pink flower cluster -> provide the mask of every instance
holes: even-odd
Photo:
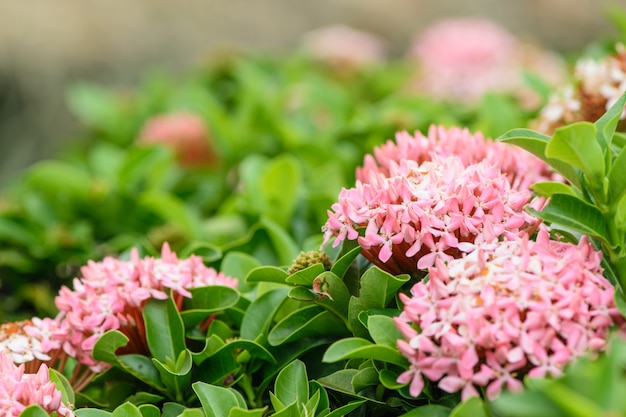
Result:
[[[161,259],[149,257],[140,258],[136,250],[132,250],[131,261],[122,261],[109,256],[100,262],[91,261],[81,269],[82,277],[74,279],[73,288],[63,287],[55,301],[61,313],[57,319],[68,334],[63,346],[70,356],[75,357],[83,364],[89,366],[95,372],[102,370],[105,365],[94,360],[92,356],[92,348],[99,337],[107,331],[115,329],[123,332],[130,340],[128,348],[137,353],[147,352],[144,326],[141,311],[144,304],[149,298],[166,299],[170,291],[178,306],[182,301],[182,297],[191,297],[190,289],[198,287],[216,285],[236,287],[239,281],[204,265],[201,257],[195,256],[181,260],[164,243]]]
[[[181,164],[189,166],[213,165],[217,160],[217,156],[210,142],[209,132],[203,119],[198,114],[183,112],[155,116],[148,120],[140,132],[137,142],[141,144],[157,144],[172,148]]]
[[[489,91],[512,92],[527,96],[529,91],[523,91],[522,70],[540,73],[550,84],[564,79],[564,66],[557,56],[530,45],[521,42],[504,28],[489,19],[472,17],[442,18],[418,34],[410,48],[409,55],[417,59],[420,67],[416,81],[416,87],[419,91],[446,99],[448,98],[466,101],[475,101]]]
[[[355,240],[364,248],[363,255],[379,267],[391,273],[414,273],[433,265],[436,258],[450,260],[473,250],[475,244],[500,238],[512,238],[524,231],[536,227],[537,220],[525,212],[524,208],[530,203],[538,210],[543,203],[542,199],[531,200],[531,193],[527,187],[530,180],[520,176],[513,181],[517,187],[513,187],[510,179],[499,169],[510,161],[511,176],[515,176],[516,168],[523,172],[530,172],[529,166],[524,166],[523,162],[530,162],[539,168],[537,161],[520,156],[518,161],[504,144],[490,144],[480,136],[473,137],[466,131],[454,127],[448,131],[440,127],[432,127],[428,138],[403,134],[397,136],[397,144],[388,143],[375,151],[375,158],[366,157],[364,168],[358,169],[356,187],[342,190],[337,201],[328,212],[328,220],[323,227],[325,244],[334,238],[333,248],[346,239]],[[364,234],[360,237],[358,228],[364,228]],[[467,139],[467,144],[462,146],[462,139]]]
[[[62,416],[74,417],[71,405],[62,403],[62,393],[57,388],[54,382],[50,381],[48,368],[45,364],[41,365],[37,373],[25,373],[25,364],[15,365],[10,356],[0,350],[0,415],[8,417],[17,417],[28,405],[39,405],[47,412]]]
[[[473,252],[461,258],[445,262],[438,260],[430,270],[429,281],[417,283],[411,290],[411,295],[399,294],[405,310],[394,321],[407,340],[398,340],[399,350],[410,360],[410,368],[399,376],[399,382],[409,383],[410,395],[417,397],[424,387],[424,377],[438,384],[441,389],[448,392],[462,391],[462,399],[478,395],[477,387],[486,387],[487,396],[493,400],[504,386],[512,391],[522,390],[521,377],[559,376],[567,364],[583,354],[598,352],[605,347],[609,328],[616,324],[624,326],[624,320],[614,306],[614,287],[602,276],[601,256],[584,236],[577,245],[550,240],[548,230],[542,226],[535,242],[526,236],[507,241],[482,244]]]

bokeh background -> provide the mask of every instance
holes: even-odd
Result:
[[[76,135],[77,125],[66,105],[65,92],[68,86],[79,81],[90,81],[112,86],[134,88],[148,71],[160,70],[175,74],[182,74],[221,53],[233,50],[265,51],[272,54],[285,54],[294,49],[304,33],[322,26],[341,23],[378,34],[386,41],[392,58],[402,56],[416,33],[434,20],[449,16],[484,16],[502,24],[517,36],[567,55],[579,52],[592,41],[611,37],[614,30],[607,18],[607,9],[614,5],[626,6],[626,0],[322,0],[315,1],[249,0],[0,0],[0,185],[8,181],[32,162],[52,155]]]

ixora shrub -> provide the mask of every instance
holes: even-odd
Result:
[[[78,416],[332,416],[492,416],[525,415],[508,410],[524,398],[541,398],[539,405],[525,408],[544,416],[565,403],[573,391],[589,410],[624,411],[618,401],[597,390],[582,393],[574,375],[600,381],[607,362],[620,361],[625,327],[621,246],[604,244],[615,232],[620,217],[592,217],[587,213],[608,209],[595,203],[603,200],[609,208],[623,181],[611,171],[621,163],[621,135],[613,133],[626,100],[626,94],[595,125],[584,122],[559,129],[552,138],[522,128],[507,133],[500,140],[535,146],[532,158],[507,144],[494,142],[460,129],[433,128],[427,136],[399,134],[395,145],[389,141],[359,168],[357,183],[371,203],[344,204],[351,212],[336,229],[327,228],[338,212],[329,209],[329,221],[314,248],[293,257],[292,266],[266,266],[245,252],[231,251],[209,268],[200,257],[179,258],[165,245],[160,257],[142,256],[133,250],[126,260],[110,257],[85,265],[71,287],[62,288],[56,300],[60,313],[57,317],[5,324],[3,350],[21,369],[44,378],[46,369],[60,394],[23,410],[24,417],[72,413]],[[587,175],[589,166],[565,152],[579,136],[566,134],[579,129],[588,143],[610,138],[612,145],[602,148],[604,195]],[[478,162],[460,154],[452,144],[458,136],[477,141],[492,158]],[[376,240],[366,233],[383,237],[388,223],[399,225],[402,241]],[[604,386],[612,393],[624,384],[623,376],[614,374]],[[506,161],[542,167],[541,171],[507,168]],[[405,253],[420,238],[429,251]],[[551,180],[532,184],[524,175],[539,175]],[[449,245],[438,252],[429,247],[429,239]],[[577,205],[567,208],[562,198],[577,199]],[[529,187],[545,196],[533,201]],[[554,167],[558,175],[549,172],[544,163]],[[519,158],[506,158],[506,152],[514,152]],[[59,404],[58,412],[45,407]]]

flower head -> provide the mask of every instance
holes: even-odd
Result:
[[[13,362],[12,358],[3,351],[0,351],[0,415],[9,417],[18,416],[28,405],[40,405],[47,413],[58,413],[56,415],[74,417],[71,404],[64,404],[62,400],[62,393],[57,388],[54,382],[50,381],[47,365],[42,364],[36,373],[25,373],[24,364],[18,366]]]
[[[142,129],[136,141],[141,144],[158,144],[171,148],[175,153],[179,161],[184,165],[190,166],[211,165],[217,161],[217,156],[210,142],[208,130],[203,119],[197,114],[181,112],[156,116],[148,120]]]
[[[179,307],[183,297],[191,297],[190,289],[198,287],[216,285],[237,287],[237,280],[204,265],[201,257],[195,256],[180,260],[164,243],[161,258],[156,259],[151,257],[140,258],[136,250],[132,251],[130,261],[122,261],[109,256],[100,262],[91,261],[81,269],[82,278],[76,278],[72,289],[63,286],[55,301],[59,309],[62,322],[69,330],[69,335],[64,344],[64,348],[70,356],[76,357],[81,363],[90,367],[95,373],[107,366],[92,358],[92,349],[98,338],[108,330],[121,330],[130,340],[128,348],[135,353],[147,352],[144,326],[141,310],[149,298],[166,299],[169,291]]]
[[[551,95],[547,103],[541,111],[539,117],[533,123],[537,130],[549,134],[559,127],[578,121],[596,122],[626,91],[626,47],[622,44],[617,44],[615,53],[598,60],[587,58],[580,59],[575,66],[572,83],[565,86]],[[622,121],[626,119],[626,108],[621,116]]]
[[[605,347],[609,329],[614,324],[625,325],[613,302],[614,288],[602,275],[601,256],[584,236],[577,245],[550,240],[547,229],[541,226],[535,242],[526,236],[506,241],[480,244],[475,251],[461,258],[444,262],[438,259],[431,269],[428,282],[419,282],[411,290],[411,295],[399,294],[405,307],[395,323],[407,339],[398,341],[399,350],[410,360],[410,368],[398,378],[402,382],[411,382],[410,395],[419,396],[424,383],[423,377],[437,383],[441,389],[450,392],[461,391],[464,399],[477,394],[476,386],[485,387],[489,398],[495,398],[503,387],[516,391],[522,388],[522,376],[559,376],[567,364],[583,354],[598,352]]]

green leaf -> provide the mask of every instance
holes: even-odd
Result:
[[[360,313],[375,308],[385,308],[395,296],[398,290],[411,278],[405,274],[394,276],[386,272],[375,266],[373,266],[364,273],[361,278],[361,286],[358,297],[354,297],[350,298],[348,315],[349,319],[349,323],[354,334],[360,337],[370,337],[367,329],[360,323],[358,318]]]
[[[26,176],[25,181],[33,186],[50,193],[56,194],[67,195],[77,199],[84,200],[88,198],[90,189],[92,185],[92,179],[90,175],[82,169],[66,162],[52,160],[38,162],[28,169]]]
[[[339,278],[343,279],[350,266],[362,250],[362,246],[358,246],[353,248],[334,262],[332,266],[330,271],[337,275]]]
[[[498,138],[496,140],[518,146],[536,156],[548,164],[558,172],[572,184],[580,190],[580,180],[575,169],[569,164],[553,158],[547,157],[546,153],[546,147],[551,139],[550,137],[530,129],[513,129]]]
[[[58,389],[62,394],[62,400],[64,404],[75,404],[75,398],[74,391],[71,384],[65,376],[53,368],[48,369],[50,380],[52,382],[54,382]]]
[[[249,410],[237,407],[233,408],[229,413],[228,417],[263,417],[267,410],[267,405],[266,407]]]
[[[319,275],[319,279],[325,282],[328,288],[327,293],[333,298],[326,297],[319,299],[316,303],[337,316],[347,319],[351,296],[348,289],[342,280],[332,272],[327,271]]]
[[[619,99],[612,105],[610,109],[599,118],[594,124],[597,128],[596,140],[603,146],[603,149],[611,145],[614,133],[622,115],[626,102],[626,90]]]
[[[375,368],[368,366],[363,369],[359,370],[353,377],[351,383],[355,392],[359,392],[366,388],[370,386],[374,386],[378,385],[379,381],[379,375]]]
[[[172,402],[168,402],[163,405],[162,412],[162,417],[177,417],[181,415],[186,409],[186,407],[181,404]]]
[[[185,390],[189,387],[191,380],[191,371],[193,362],[189,350],[183,350],[175,364],[169,363],[161,363],[157,358],[152,358],[152,361],[159,372],[162,380],[167,387],[172,398],[179,402],[185,401],[183,395]]]
[[[293,274],[289,275],[285,280],[286,283],[309,286],[313,283],[314,279],[321,273],[325,272],[325,267],[320,263],[316,263],[318,264],[311,265],[304,269],[298,271]]]
[[[78,417],[110,417],[111,413],[104,410],[93,408],[83,408],[75,410],[74,414]],[[21,413],[20,417],[39,417],[37,416],[29,416]]]
[[[110,417],[142,417],[142,415],[138,408],[130,402],[127,402],[117,407],[112,413]]]
[[[295,360],[280,371],[276,379],[275,386],[275,394],[279,401],[283,404],[289,405],[295,402],[299,408],[309,400],[309,387],[305,364],[299,360]]]
[[[164,300],[151,299],[147,302],[142,312],[146,329],[146,337],[149,349],[154,358],[163,363],[170,361],[175,361],[186,348],[185,343],[185,331],[183,321],[171,298]]]
[[[601,148],[596,139],[597,128],[593,123],[587,122],[578,122],[556,129],[551,141],[547,144],[545,151],[546,157],[559,160],[579,169],[592,181],[592,184],[601,184],[605,174],[605,170],[604,155]]]
[[[126,354],[118,357],[117,366],[127,372],[149,385],[161,391],[166,390],[160,378],[159,373],[155,366],[152,362],[151,359],[145,356],[137,354]]]
[[[450,417],[489,417],[492,415],[486,410],[486,405],[482,399],[478,397],[474,397],[462,402],[454,408],[450,414]]]
[[[243,339],[254,340],[263,335],[267,335],[271,324],[276,313],[287,298],[289,288],[280,288],[265,293],[251,303],[243,319],[241,327],[240,334]]]
[[[143,417],[161,417],[161,413],[158,407],[152,404],[144,404],[138,406],[139,410],[141,413]],[[199,416],[202,417],[204,416]]]
[[[301,186],[301,180],[300,165],[293,155],[285,154],[276,157],[271,160],[267,166],[260,179],[260,187],[263,197],[264,204],[263,211],[263,215],[283,228],[287,227],[294,211],[298,196],[298,192]]]
[[[200,256],[205,263],[209,263],[214,262],[222,258],[222,252],[219,247],[204,241],[195,241],[186,247],[179,255],[181,259],[187,258],[193,255]]]
[[[402,367],[408,367],[408,360],[396,349],[388,346],[376,345],[365,339],[355,337],[342,339],[332,344],[326,351],[322,359],[323,362],[337,362],[342,360],[358,358],[361,359],[370,359],[377,360],[398,365]]]
[[[288,276],[287,272],[282,268],[274,266],[259,266],[249,271],[249,272],[245,278],[245,282],[250,283],[265,282],[284,283]]]
[[[28,405],[19,415],[19,417],[50,417],[48,413],[39,405]],[[12,414],[8,414],[10,410],[7,410],[7,416]]]
[[[156,191],[148,191],[141,193],[137,202],[141,206],[151,211],[178,228],[184,233],[187,238],[194,239],[202,239],[202,231],[201,222],[199,216],[195,213],[179,198],[171,194],[154,190]]]
[[[613,204],[619,201],[626,193],[626,147],[622,148],[616,159],[613,161],[613,165],[609,174],[609,203]]]
[[[569,195],[576,196],[575,192],[570,186],[566,184],[561,182],[556,182],[549,181],[545,182],[538,182],[531,185],[531,189],[537,193],[543,196],[550,197],[555,194],[565,194]]]
[[[186,408],[180,415],[179,413],[179,417],[206,417],[202,409],[198,408]]]
[[[576,197],[570,195],[560,194],[555,194],[551,199],[548,205],[539,212],[529,209],[533,214],[550,223],[554,223],[590,236],[599,238],[608,243],[609,241],[606,223],[601,213],[596,207],[592,206]]]
[[[382,385],[386,388],[392,390],[398,390],[407,385],[406,383],[401,383],[397,382],[397,377],[398,379],[399,374],[388,369],[381,369],[379,372],[379,379]]]
[[[367,319],[369,333],[376,344],[390,347],[395,349],[397,346],[397,339],[404,339],[403,334],[399,331],[394,322],[393,318],[382,315],[371,315]]]
[[[229,416],[230,410],[236,407],[246,408],[245,403],[241,404],[239,398],[232,389],[208,384],[203,382],[196,382],[191,385],[200,400],[204,412],[207,417],[220,417]]]
[[[290,265],[292,261],[296,258],[299,253],[299,248],[291,236],[278,224],[266,217],[262,217],[259,222],[263,226],[272,242],[281,265]]]
[[[127,345],[129,341],[128,337],[119,331],[117,330],[111,330],[104,333],[96,342],[93,348],[92,353],[94,359],[114,365],[118,365],[119,361],[115,353],[118,349]]]
[[[211,315],[213,313],[225,310],[236,305],[239,299],[239,295],[238,291],[230,287],[216,285],[211,286],[199,287],[190,290],[193,298],[184,298],[182,310],[180,315],[186,327],[189,328],[194,326]]]
[[[347,404],[340,407],[334,410],[324,417],[342,417],[347,415],[358,408],[366,402],[366,400],[359,400],[355,401],[352,401]]]
[[[240,292],[245,292],[249,289],[246,285],[245,279],[249,272],[255,268],[261,266],[260,262],[252,256],[246,253],[234,251],[229,251],[224,257],[221,264],[221,272],[228,276],[234,277],[238,279],[240,284],[238,288]]]
[[[401,415],[400,417],[447,417],[450,415],[451,409],[447,407],[440,405],[432,404],[428,404],[430,405],[420,406],[406,413]],[[478,414],[477,417],[481,417]],[[468,416],[471,417],[471,415]]]
[[[273,346],[278,346],[282,344],[291,342],[308,337],[321,335],[328,336],[350,334],[344,322],[336,316],[317,305],[310,305],[301,308],[293,312],[277,323],[275,327],[271,330],[268,336],[268,342]]]

